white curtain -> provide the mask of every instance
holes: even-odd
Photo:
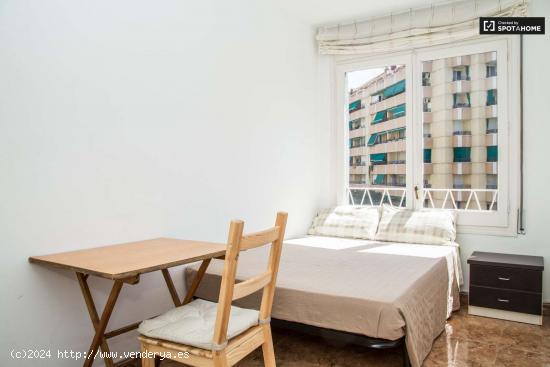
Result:
[[[423,47],[471,39],[479,37],[479,17],[525,16],[527,12],[527,0],[464,0],[460,1],[435,4],[429,7],[407,10],[402,12],[355,22],[322,27],[318,29],[317,38],[320,54],[375,54]]]

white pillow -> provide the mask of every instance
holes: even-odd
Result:
[[[312,225],[307,234],[314,235],[352,238],[365,239],[374,239],[377,229],[380,216],[380,210],[378,207],[358,206],[338,206],[338,207],[322,210],[314,219]]]
[[[448,210],[422,210],[418,211],[407,209],[398,209],[388,206],[384,206],[377,233],[375,237],[376,240],[425,244],[433,245],[448,244],[456,239],[456,212]]]

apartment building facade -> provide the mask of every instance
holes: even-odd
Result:
[[[497,73],[496,52],[441,59],[423,63],[422,78],[423,117],[424,189],[429,191],[434,206],[452,208],[471,209],[472,196],[483,209],[496,210],[496,203],[492,200],[494,192],[481,190],[497,190],[498,134],[496,77]],[[404,65],[387,68],[378,76],[350,92],[349,121],[349,183],[350,187],[401,188],[405,186],[406,160],[406,129],[405,116],[407,112],[405,95],[406,89]],[[475,197],[471,195],[472,190],[477,190]],[[453,200],[446,198],[450,193]]]
[[[360,87],[350,92],[350,103],[349,107],[350,119],[349,127],[350,147],[350,175],[349,180],[350,186],[405,187],[406,157],[405,138],[406,134],[405,69],[402,65],[385,69],[381,74]]]

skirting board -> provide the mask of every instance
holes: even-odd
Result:
[[[508,311],[468,305],[468,313],[472,315],[494,318],[532,324],[538,325],[542,325],[543,320],[543,316],[528,314],[521,313]]]

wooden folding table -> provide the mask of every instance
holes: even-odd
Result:
[[[106,340],[138,328],[139,322],[106,332],[106,328],[119,295],[124,283],[134,285],[138,283],[141,274],[161,270],[174,304],[177,307],[191,301],[212,258],[224,257],[226,248],[225,244],[164,238],[150,240],[94,248],[42,256],[35,256],[28,258],[31,262],[75,271],[95,332],[84,363],[84,367],[91,367],[99,347],[103,352],[106,367],[114,366]],[[169,272],[170,267],[196,262],[202,260],[199,270],[183,300],[180,299]],[[113,285],[101,316],[97,312],[87,281],[90,275],[98,276],[112,280]],[[128,361],[121,361],[120,365]]]

